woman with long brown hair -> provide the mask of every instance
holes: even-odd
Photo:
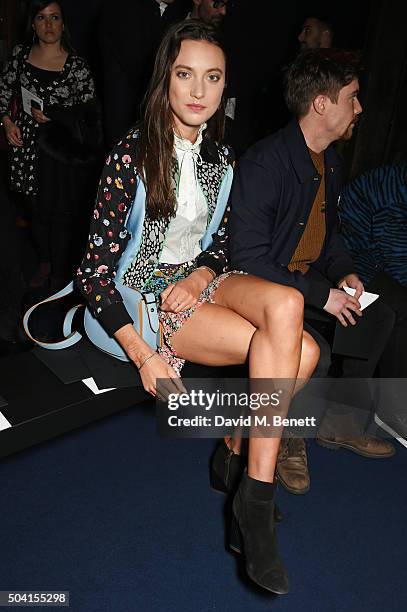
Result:
[[[222,145],[226,70],[224,53],[214,28],[195,20],[187,20],[169,30],[159,49],[140,127],[129,132],[111,152],[101,178],[87,250],[78,274],[78,283],[93,312],[110,334],[116,338],[139,371],[144,388],[155,397],[157,393],[156,379],[168,379],[167,390],[182,391],[180,375],[184,360],[212,366],[244,363],[248,357],[251,379],[285,379],[287,399],[294,391],[296,380],[310,377],[320,354],[316,344],[303,330],[303,297],[295,290],[227,269],[227,201],[232,179],[232,153]],[[287,575],[277,549],[274,525],[274,474],[280,438],[250,437],[248,471],[244,474],[234,500],[233,550],[240,550],[241,537],[249,576],[263,587],[277,593],[288,592]],[[162,345],[156,352],[137,334],[113,278],[129,286],[154,293],[161,302],[160,317],[164,338]],[[138,222],[130,235],[126,226],[128,217],[138,213]]]

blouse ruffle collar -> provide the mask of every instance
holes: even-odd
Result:
[[[208,124],[204,123],[200,126],[198,133],[197,140],[193,143],[187,139],[181,137],[174,132],[174,145],[176,149],[180,151],[184,151],[199,152],[203,137],[203,132],[206,128]]]

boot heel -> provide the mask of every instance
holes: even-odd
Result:
[[[238,553],[242,553],[243,547],[243,542],[242,537],[238,523],[234,515],[232,517],[229,546],[231,550]]]
[[[228,490],[224,482],[212,468],[210,475],[210,485],[212,489],[218,492],[224,493],[228,493]]]

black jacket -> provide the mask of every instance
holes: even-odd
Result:
[[[326,201],[326,236],[320,257],[312,264],[308,273],[303,276],[299,271],[291,272],[287,267],[290,262],[305,228],[321,179],[314,166],[301,130],[297,120],[292,120],[285,128],[259,142],[249,149],[239,162],[231,194],[232,210],[230,220],[230,254],[232,267],[278,283],[296,288],[304,295],[305,303],[322,309],[328,298],[330,287],[344,276],[354,271],[354,265],[338,233],[337,205],[341,184],[341,173],[340,160],[331,144],[325,151]],[[313,279],[312,268],[316,269],[326,282]]]

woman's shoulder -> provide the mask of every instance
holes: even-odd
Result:
[[[123,164],[128,170],[131,166],[135,167],[136,163],[136,153],[139,134],[139,128],[133,126],[116,144],[113,148],[108,157],[108,163],[115,162],[116,164]]]
[[[134,126],[129,129],[127,133],[117,142],[115,149],[122,150],[126,150],[130,151],[135,152],[137,148],[140,135],[140,130],[138,126]]]
[[[229,165],[233,166],[235,161],[235,155],[232,147],[224,143],[217,142],[208,134],[204,137],[202,145],[203,150],[207,152],[213,159],[219,158],[217,163],[221,162],[223,166],[224,165]]]
[[[84,72],[88,73],[91,72],[90,66],[87,60],[81,56],[76,54],[77,53],[71,53],[68,57],[69,63],[71,64],[72,70],[76,73],[80,72]]]
[[[220,146],[220,150],[223,155],[224,155],[226,159],[228,164],[233,165],[234,165],[236,159],[235,154],[233,148],[229,145],[225,144],[221,144]]]
[[[14,46],[11,53],[11,56],[13,59],[21,55],[29,48],[25,47],[27,46],[21,43]]]
[[[230,145],[223,143],[219,143],[221,144],[216,143],[217,150],[220,157],[223,161],[223,163],[229,165],[234,166],[235,160],[235,154],[233,149]]]
[[[88,66],[88,63],[86,59],[80,55],[79,55],[74,51],[68,54],[70,56],[71,60],[72,61],[79,65]]]

